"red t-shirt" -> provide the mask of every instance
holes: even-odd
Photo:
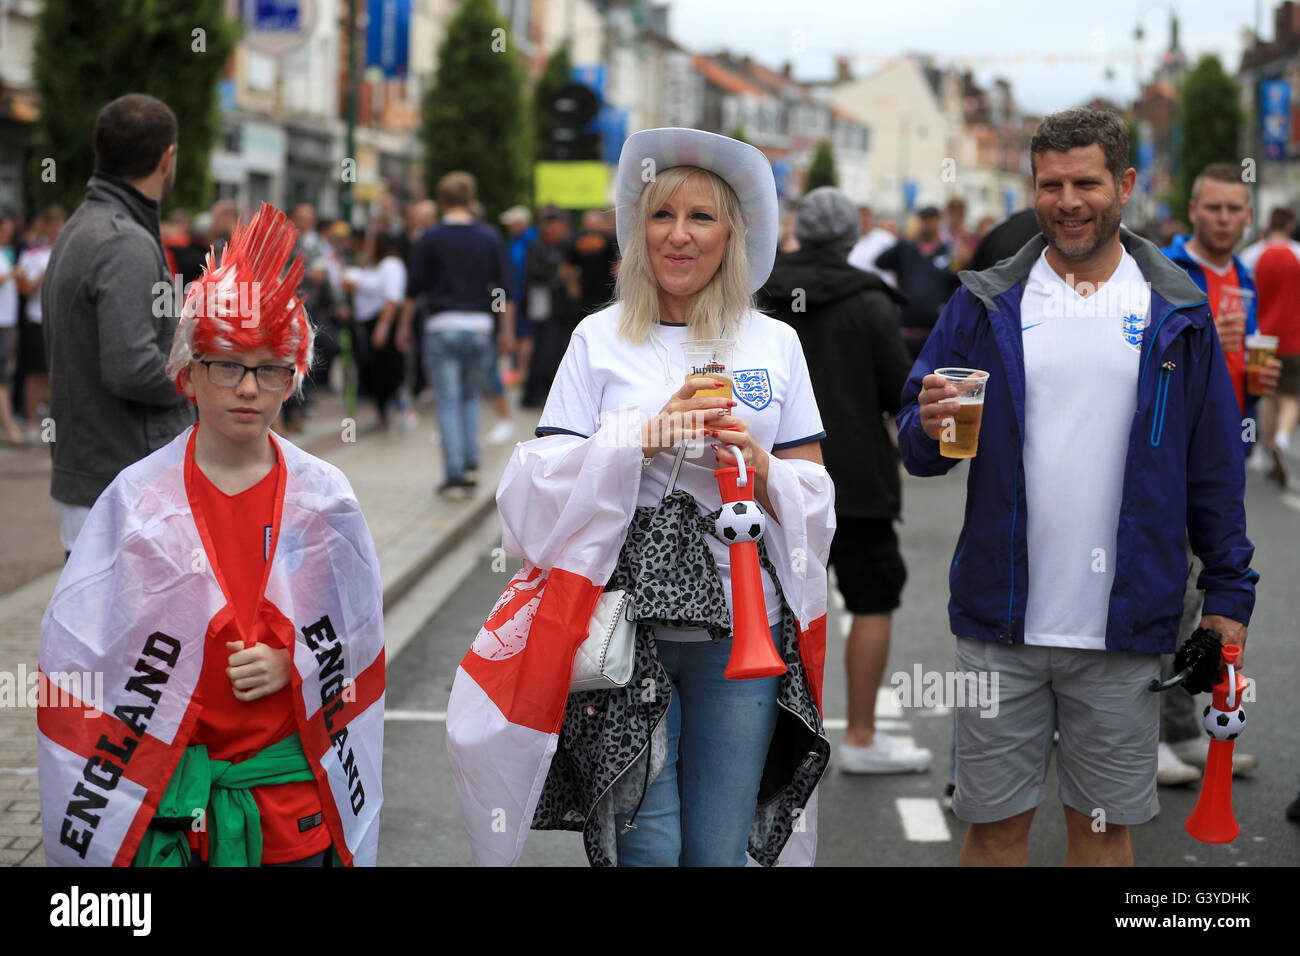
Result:
[[[1201,260],[1197,259],[1206,278],[1207,288],[1207,299],[1213,315],[1217,318],[1224,286],[1240,287],[1235,261],[1225,274],[1220,274],[1210,268]],[[1245,362],[1246,353],[1243,345],[1233,352],[1224,351],[1224,355],[1241,412],[1244,414],[1246,398],[1245,388],[1246,382]]]
[[[1269,244],[1261,255],[1255,268],[1255,279],[1259,295],[1258,314],[1258,326],[1261,333],[1278,337],[1278,356],[1300,355],[1300,279],[1300,261],[1287,243]]]
[[[262,642],[283,648],[282,640],[259,620],[258,610],[262,599],[283,468],[280,456],[266,477],[242,493],[226,496],[193,463],[193,440],[187,451],[187,475],[193,479],[189,489],[211,563],[224,584],[234,615],[222,628],[209,630],[199,685],[202,708],[191,743],[206,745],[212,758],[239,762],[298,731],[293,713],[292,682],[273,694],[254,701],[238,701],[226,671],[231,653],[225,646],[227,641]],[[305,781],[251,788],[262,817],[263,863],[281,863],[305,858],[327,849],[333,842],[324,821],[316,782]],[[207,858],[207,833],[202,833],[197,846],[203,859]]]

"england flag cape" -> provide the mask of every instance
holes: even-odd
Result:
[[[193,426],[168,445],[122,471],[95,503],[43,617],[39,663],[43,705],[38,710],[40,798],[46,859],[50,865],[129,865],[195,725],[202,706],[195,693],[210,629],[220,629],[232,613],[209,555],[210,539],[202,518],[192,512],[185,479],[186,448],[195,432]],[[275,436],[283,461],[258,626],[270,628],[291,649],[294,716],[320,794],[324,819],[344,865],[375,865],[380,812],[385,674],[381,580],[373,542],[349,483],[339,470]],[[69,690],[69,676],[102,674],[102,700],[81,700]]]
[[[629,433],[626,417],[612,412],[591,439],[555,434],[519,445],[499,484],[497,496],[505,551],[523,557],[523,567],[506,588],[457,670],[447,710],[448,751],[473,856],[478,865],[517,864],[558,743],[574,654],[585,637],[595,603],[614,570],[634,512],[642,469],[640,448],[622,439]],[[797,618],[802,659],[819,710],[825,645],[828,552],[835,526],[833,485],[824,467],[807,461],[771,458],[767,493],[783,522],[769,521],[765,535],[785,599]],[[816,845],[816,794],[780,856],[781,865],[812,865]]]

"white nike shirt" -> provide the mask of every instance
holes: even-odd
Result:
[[[574,332],[549,394],[537,429],[544,433],[568,433],[590,438],[600,428],[602,413],[633,409],[648,417],[656,415],[686,380],[686,363],[679,346],[688,340],[687,326],[657,325],[647,342],[634,346],[616,335],[621,306],[617,304],[584,318]],[[745,421],[754,440],[770,452],[825,439],[802,347],[793,327],[761,313],[751,311],[737,336],[733,358],[735,395],[739,403],[732,414]],[[684,460],[675,486],[690,493],[706,513],[722,506],[714,471],[717,466],[709,441],[697,440],[695,449]],[[654,506],[661,500],[676,455],[667,452],[657,455],[641,477],[637,506]],[[729,547],[711,534],[705,537],[716,562],[728,605],[732,606]],[[780,622],[780,606],[774,583],[765,569],[762,574],[769,626]],[[708,640],[705,631],[655,629],[661,639]]]
[[[1031,270],[1021,301],[1021,320],[1026,382],[1026,436],[1024,445],[1029,579],[1024,640],[1026,644],[1104,650],[1108,604],[1114,577],[1117,530],[1128,444],[1135,411],[1141,340],[1149,315],[1150,289],[1133,257],[1126,251],[1111,278],[1086,298],[1065,283],[1047,263],[1045,250]]]

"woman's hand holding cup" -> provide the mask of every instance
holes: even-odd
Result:
[[[697,391],[730,386],[729,382],[706,376],[691,376],[669,399],[661,411],[644,425],[642,431],[642,457],[649,458],[674,447],[683,440],[706,436],[707,431],[716,430],[715,420],[722,416],[727,416],[736,403],[733,398],[714,396],[694,398]]]

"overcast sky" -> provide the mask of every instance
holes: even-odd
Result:
[[[715,52],[724,48],[754,57],[774,69],[791,60],[797,80],[828,79],[836,54],[855,55],[854,76],[865,76],[884,65],[885,58],[908,52],[928,53],[956,64],[966,59],[983,86],[996,76],[1007,77],[1022,108],[1037,114],[1082,104],[1095,95],[1105,95],[1126,106],[1136,93],[1135,52],[1142,52],[1141,76],[1147,80],[1169,41],[1170,6],[1177,8],[1180,24],[1180,46],[1193,64],[1202,53],[1217,53],[1229,73],[1235,73],[1240,63],[1243,29],[1255,26],[1256,0],[1084,0],[1076,3],[1051,0],[709,0],[671,0],[670,35],[693,52]],[[1271,40],[1275,0],[1260,3],[1263,40]],[[1138,16],[1146,34],[1139,45],[1133,35]],[[1115,74],[1106,80],[1107,61]]]

